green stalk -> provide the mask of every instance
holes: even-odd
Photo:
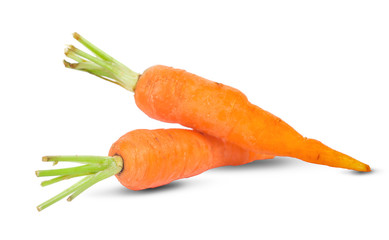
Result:
[[[85,177],[70,187],[43,203],[37,206],[38,212],[46,208],[69,195],[68,201],[70,201],[84,191],[98,182],[118,173],[123,169],[123,159],[119,156],[110,157],[88,156],[49,156],[41,158],[45,162],[52,162],[56,163],[61,162],[68,162],[85,163],[85,165],[77,167],[48,170],[39,170],[35,172],[38,177],[49,176],[59,176],[50,180],[43,181],[41,185],[45,186],[64,180],[76,177],[85,176]]]
[[[99,77],[105,80],[116,84],[121,86],[129,91],[134,92],[140,74],[133,71],[103,51],[81,36],[77,33],[73,33],[73,37],[93,53],[95,56],[87,53],[71,45],[65,50],[65,55],[71,59],[72,59],[78,63],[71,63],[64,61],[65,67],[77,70],[84,71]]]
[[[41,184],[42,187],[50,185],[61,181],[64,180],[70,179],[76,177],[84,176],[92,174],[92,173],[88,174],[80,174],[68,175],[64,175],[48,180],[42,181]]]
[[[88,165],[90,164],[87,165],[69,168],[56,169],[48,170],[40,170],[36,171],[37,178],[38,177],[55,176],[74,175],[84,175],[92,173],[95,173],[103,170],[107,167],[99,163],[99,165],[94,164]]]
[[[105,171],[102,171],[95,174],[93,176],[90,180],[79,186],[67,200],[70,201],[71,201],[80,194],[87,189],[96,183],[109,177],[115,174],[116,174],[117,168],[115,167],[111,167],[113,168],[109,168]]]
[[[86,156],[88,155],[82,156],[77,156],[79,155],[71,156],[46,156],[42,157],[42,161],[45,162],[54,162],[58,163],[59,162],[72,162],[88,164],[100,164],[108,162],[113,157],[101,156]]]

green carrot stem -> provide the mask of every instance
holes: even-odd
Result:
[[[40,211],[48,207],[62,199],[73,192],[81,185],[88,180],[94,176],[87,176],[67,189],[63,191],[57,195],[41,204],[37,206],[37,210]]]
[[[84,71],[90,73],[110,82],[116,83],[126,89],[133,92],[134,90],[140,74],[133,71],[103,51],[81,36],[77,33],[73,33],[73,37],[93,53],[97,56],[93,56],[71,45],[66,49],[65,54],[68,57],[74,60],[79,63],[72,63],[64,62],[66,67],[69,68]]]
[[[41,182],[41,186],[47,186],[61,181],[71,179],[71,178],[83,176],[92,174],[93,173],[88,173],[86,174],[79,174],[67,175],[59,176],[49,180],[43,181]]]
[[[114,61],[116,60],[109,55],[97,47],[87,40],[77,33],[73,33],[73,37],[83,45],[99,57],[107,61]]]
[[[45,162],[72,162],[88,164],[101,164],[105,162],[109,161],[113,158],[111,157],[103,156],[75,155],[66,155],[62,156],[46,156],[42,157],[42,161]]]
[[[58,169],[46,170],[40,170],[36,171],[36,175],[39,177],[53,176],[68,175],[78,175],[82,174],[83,175],[91,173],[95,173],[103,170],[107,168],[107,166],[103,164],[101,165],[93,165],[89,164],[87,165],[75,167]]]
[[[111,72],[100,66],[91,62],[87,62],[71,63],[64,61],[65,67],[88,72],[95,75],[109,77],[109,78],[113,78],[114,77]]]
[[[105,61],[97,57],[95,57],[77,48],[72,45],[69,46],[67,51],[71,53],[79,56],[91,61],[91,62],[95,63],[100,66],[109,69],[107,70],[112,70],[112,66]]]
[[[116,174],[116,173],[120,172],[122,168],[116,165],[117,164],[112,164],[112,166],[111,166],[105,170],[97,173],[93,175],[93,177],[88,180],[78,187],[73,193],[73,194],[66,200],[71,201],[80,194],[87,189],[96,183],[109,177]]]
[[[43,157],[43,160],[49,162],[76,162],[80,163],[82,162],[87,163],[86,165],[77,167],[51,170],[40,170],[35,172],[38,177],[47,176],[59,175],[61,176],[42,182],[42,186],[45,186],[67,179],[80,176],[89,175],[65,190],[43,203],[37,206],[38,211],[40,211],[55,203],[70,194],[69,201],[73,199],[81,193],[96,183],[120,172],[123,168],[123,159],[119,156],[109,157],[87,156],[53,156],[49,157]]]
[[[78,55],[71,51],[69,51],[69,48],[66,48],[65,51],[65,55],[70,58],[74,60],[79,63],[83,62],[87,62],[86,60],[78,56]]]
[[[70,63],[65,60],[63,61],[65,66],[66,67],[72,69],[83,71],[87,72],[103,79],[123,87],[120,83],[113,80],[110,80],[114,78],[114,77],[110,71],[108,71],[100,66],[97,65],[92,62],[84,62],[74,63]]]

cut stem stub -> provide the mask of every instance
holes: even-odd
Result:
[[[77,48],[70,44],[65,50],[65,55],[78,63],[70,63],[64,60],[65,67],[73,69],[78,70],[84,71],[97,76],[105,80],[117,84],[130,91],[133,93],[140,74],[133,71],[97,47],[77,33],[73,33],[73,37],[93,53],[95,56],[89,54]]]
[[[53,162],[55,164],[59,162],[67,162],[84,163],[85,165],[76,167],[47,170],[40,170],[36,171],[37,177],[54,176],[58,176],[50,180],[43,181],[41,185],[46,186],[64,180],[76,177],[85,176],[84,178],[67,189],[43,203],[37,206],[38,212],[46,208],[69,195],[68,201],[70,201],[87,189],[98,182],[119,173],[123,168],[123,159],[119,156],[108,157],[94,156],[44,156],[41,161],[48,162]]]

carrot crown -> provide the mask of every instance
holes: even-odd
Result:
[[[78,63],[70,63],[64,60],[65,67],[78,70],[84,71],[97,76],[105,80],[117,84],[130,91],[133,93],[140,74],[133,71],[100,49],[95,46],[77,33],[73,33],[73,37],[92,52],[95,56],[89,54],[77,48],[70,44],[65,50],[65,55]]]
[[[47,170],[40,170],[36,171],[37,177],[58,176],[50,180],[43,181],[40,186],[47,186],[60,181],[76,177],[85,176],[84,178],[67,189],[43,203],[37,206],[38,212],[46,208],[67,196],[71,195],[67,198],[68,202],[72,200],[84,191],[96,183],[120,172],[123,167],[123,159],[119,156],[110,157],[92,156],[44,156],[41,161],[48,162],[53,162],[53,166],[60,162],[69,162],[82,163],[86,165],[76,167]]]

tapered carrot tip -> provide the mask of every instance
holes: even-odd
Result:
[[[370,172],[371,170],[370,166],[364,163],[352,158],[348,156],[344,156],[346,157],[341,158],[341,160],[348,161],[349,163],[347,167],[345,165],[345,169],[346,168],[357,171],[364,172]],[[340,167],[342,167],[341,165]]]
[[[363,172],[370,172],[371,170],[370,166],[364,163],[357,160],[346,155],[342,156],[344,157],[339,157],[335,163],[334,161],[335,166],[352,170]]]
[[[367,172],[371,172],[371,169],[369,165],[362,163],[361,164],[361,165],[358,171]]]

